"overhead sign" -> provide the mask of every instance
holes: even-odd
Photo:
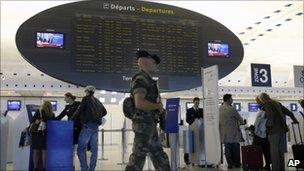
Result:
[[[297,87],[304,87],[304,66],[295,66],[293,67],[294,71],[294,86]]]
[[[272,86],[271,77],[271,69],[269,64],[253,64],[252,62],[251,67],[251,78],[252,86],[270,87]]]
[[[202,82],[203,92],[204,102],[203,100],[204,106],[204,121],[205,149],[206,161],[209,163],[215,164],[219,164],[220,160],[221,152],[220,138],[219,129],[219,118],[218,85],[218,66],[216,65],[203,69],[202,67]]]

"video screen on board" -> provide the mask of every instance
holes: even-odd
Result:
[[[211,57],[223,57],[228,58],[229,56],[229,47],[227,43],[208,43],[208,56]]]
[[[63,49],[64,47],[64,35],[63,33],[59,33],[41,32],[37,32],[36,35],[36,47],[39,48],[46,48]]]

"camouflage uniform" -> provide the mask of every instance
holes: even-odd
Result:
[[[170,171],[169,158],[163,150],[159,140],[156,126],[158,118],[157,114],[158,112],[157,110],[153,111],[145,111],[137,109],[133,117],[132,122],[132,127],[135,134],[132,153],[129,158],[129,162],[125,169],[128,171],[135,171],[143,169],[146,158],[147,153],[150,153],[151,159],[156,170],[165,171]],[[152,79],[148,74],[143,71],[139,71],[132,79],[131,92],[131,96],[133,96],[139,91],[146,91],[146,95],[145,99],[152,103],[156,103],[160,102],[160,99],[158,91],[157,82]]]

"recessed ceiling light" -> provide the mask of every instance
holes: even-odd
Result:
[[[253,28],[252,27],[248,27],[245,29],[249,30]]]
[[[280,26],[283,24],[276,24],[275,26],[279,27]]]
[[[273,30],[271,29],[267,29],[268,30],[265,30],[269,32]]]
[[[284,20],[286,21],[291,21],[292,19],[291,18],[287,18],[287,19]]]
[[[293,5],[291,4],[286,4],[285,7],[289,7]]]
[[[264,35],[265,34],[260,34],[257,36],[261,36],[260,37]]]
[[[295,15],[299,16],[303,14],[303,13],[304,12],[300,12]]]
[[[249,45],[249,43],[244,43],[244,45]]]
[[[261,22],[257,22],[255,23],[256,25],[261,24]]]
[[[264,19],[269,19],[271,17],[269,16],[265,16]]]
[[[282,11],[281,10],[278,10],[274,11],[274,13],[278,13]]]
[[[245,32],[241,32],[238,34],[242,35],[246,33]]]
[[[257,39],[251,39],[251,41],[255,41]]]

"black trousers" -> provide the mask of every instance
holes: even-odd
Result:
[[[241,166],[240,159],[240,144],[238,143],[225,143],[225,156],[229,167],[230,166],[234,166],[238,167]]]
[[[185,153],[184,156],[184,161],[186,164],[190,162],[189,159],[189,153]]]
[[[270,150],[270,146],[269,141],[267,137],[266,138],[262,138],[254,134],[253,143],[253,145],[256,145],[261,147],[262,151],[263,154],[265,159],[266,165],[270,165],[271,163]]]

